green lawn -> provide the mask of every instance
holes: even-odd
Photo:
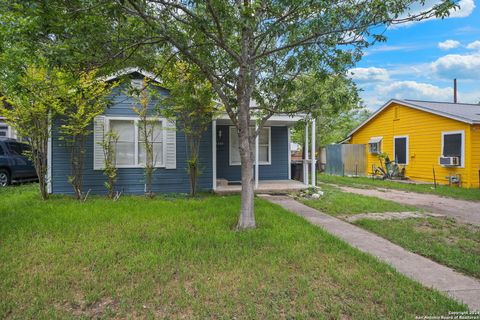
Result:
[[[322,184],[320,186],[324,194],[320,199],[314,199],[302,200],[305,204],[318,210],[335,216],[340,215],[350,215],[362,213],[398,212],[407,211],[418,211],[420,210],[412,206],[404,205],[388,200],[384,200],[374,197],[366,196],[343,192],[332,186]]]
[[[447,197],[468,200],[480,201],[480,189],[471,188],[471,189],[455,187],[451,187],[443,185],[438,185],[436,189],[434,188],[433,184],[410,184],[386,180],[374,180],[364,177],[349,177],[335,176],[324,174],[318,174],[317,178],[319,182],[330,183],[347,186],[359,187],[363,188],[368,187],[375,187],[388,188],[421,193],[429,193]]]
[[[449,219],[431,218],[426,219],[414,219],[383,221],[365,220],[360,220],[354,223],[381,236],[409,250],[430,258],[440,263],[451,267],[467,274],[480,278],[480,227],[471,225],[461,224]]]
[[[0,318],[32,318],[39,319],[72,318],[171,318],[276,319],[280,318],[313,319],[399,319],[412,318],[416,315],[444,315],[453,310],[465,310],[464,306],[397,273],[390,267],[349,246],[300,218],[260,199],[256,201],[258,229],[246,232],[233,232],[239,206],[239,197],[207,196],[199,199],[163,198],[148,200],[141,197],[122,197],[118,202],[92,197],[84,204],[67,198],[57,197],[45,202],[39,200],[34,186],[20,186],[0,190]]]

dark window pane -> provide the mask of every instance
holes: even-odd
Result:
[[[28,145],[20,143],[13,142],[9,142],[7,143],[6,143],[8,148],[12,154],[24,156],[25,151],[29,151],[30,149]]]
[[[443,156],[454,156],[459,157],[461,156],[462,148],[462,134],[445,134],[444,137],[443,152]]]
[[[395,150],[394,161],[399,164],[406,164],[407,162],[407,138],[395,138]]]
[[[5,153],[3,149],[2,145],[0,145],[0,156],[6,155],[5,154]]]

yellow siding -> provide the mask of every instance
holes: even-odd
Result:
[[[472,154],[471,161],[471,187],[478,188],[480,187],[479,175],[480,167],[480,125],[471,126],[471,150]]]
[[[446,177],[460,173],[463,187],[478,187],[478,170],[480,170],[480,126],[475,127],[468,124],[397,104],[391,104],[380,113],[352,135],[351,144],[367,144],[371,137],[383,136],[381,151],[386,152],[393,161],[393,142],[394,136],[408,136],[408,163],[405,167],[407,176],[413,180],[433,182],[433,168],[435,168],[437,182],[445,184],[449,182]],[[465,168],[452,168],[443,167],[438,164],[438,159],[442,151],[442,132],[453,131],[461,131],[465,131]],[[367,149],[368,172],[371,172],[372,164],[379,165],[378,156],[369,153]]]

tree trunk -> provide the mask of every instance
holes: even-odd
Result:
[[[244,21],[241,33],[241,61],[239,69],[237,88],[238,113],[237,118],[237,130],[239,141],[239,148],[241,164],[241,181],[242,185],[241,198],[241,210],[237,227],[239,229],[244,229],[255,228],[254,203],[253,158],[252,145],[253,138],[250,133],[250,103],[255,83],[256,68],[252,57],[254,50],[254,36],[251,26]],[[246,8],[251,6],[251,0],[244,0],[243,4]],[[244,18],[247,20],[251,18],[247,14]]]
[[[238,118],[238,126],[237,131],[239,142],[239,149],[241,164],[241,182],[242,186],[241,195],[241,210],[237,227],[239,229],[256,228],[254,212],[254,198],[253,165],[253,155],[251,145],[250,128],[250,95],[248,94],[240,98]]]
[[[240,131],[239,138],[239,145],[241,161],[241,181],[242,185],[241,196],[241,210],[237,227],[239,229],[256,228],[254,213],[254,198],[253,165],[248,125],[246,132]]]
[[[43,139],[40,137],[31,138],[32,144],[32,158],[39,182],[39,189],[41,196],[42,200],[47,200],[49,197],[47,186],[48,181],[46,181],[46,176],[48,169],[47,156],[48,140]]]

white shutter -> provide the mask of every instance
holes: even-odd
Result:
[[[176,125],[175,121],[164,120],[165,130],[165,169],[176,169]]]
[[[104,154],[102,145],[104,137],[105,123],[105,116],[98,116],[94,118],[94,123],[93,134],[94,136],[93,165],[94,170],[104,170]]]

